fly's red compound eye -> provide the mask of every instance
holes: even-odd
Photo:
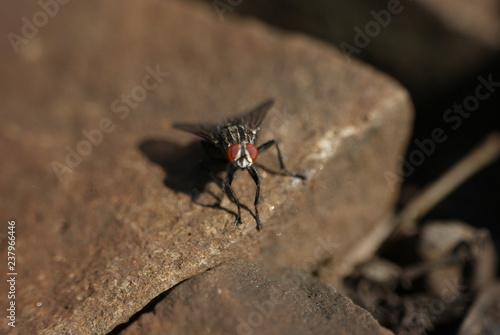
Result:
[[[258,155],[258,150],[253,144],[247,143],[246,145],[246,149],[252,160],[254,163],[257,159]]]
[[[232,162],[239,158],[241,154],[241,151],[240,144],[232,144],[227,150],[227,156],[228,160]]]

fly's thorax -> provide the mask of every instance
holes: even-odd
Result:
[[[258,129],[250,129],[243,124],[230,124],[222,126],[218,129],[216,138],[217,137],[222,148],[225,152],[231,145],[238,143],[247,143],[254,144],[255,142]]]
[[[245,142],[240,143],[236,143],[231,145],[227,150],[226,154],[229,161],[237,166],[242,169],[248,168],[257,159],[258,155],[258,150],[253,144]]]

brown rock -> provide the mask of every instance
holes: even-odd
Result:
[[[347,63],[340,53],[306,37],[278,33],[256,22],[231,20],[219,21],[210,6],[173,1],[121,2],[119,8],[113,3],[86,1],[60,5],[59,12],[15,50],[11,46],[2,50],[2,121],[0,125],[0,144],[4,159],[0,178],[2,223],[15,218],[17,225],[17,328],[11,329],[1,322],[0,332],[55,334],[103,334],[125,321],[163,291],[228,259],[246,257],[263,260],[267,265],[298,266],[310,271],[326,261],[341,263],[347,253],[391,210],[397,193],[397,167],[410,129],[411,109],[407,93],[392,80],[357,62]],[[197,160],[202,153],[191,136],[171,130],[172,121],[216,121],[256,105],[269,96],[277,101],[263,128],[261,141],[274,137],[279,140],[289,168],[308,174],[307,182],[263,172],[261,217],[265,228],[257,233],[252,215],[245,211],[241,228],[234,227],[234,217],[223,210],[199,206],[191,201],[191,192],[199,188]],[[30,20],[42,9],[37,3],[11,2],[2,4],[1,31],[22,34],[23,16]],[[233,184],[243,203],[252,205],[254,190],[253,181],[241,172]],[[276,159],[272,150],[259,158],[261,163],[276,169]],[[236,207],[225,198],[222,206],[233,212]],[[389,172],[396,176],[394,184],[386,179]],[[5,292],[5,282],[0,283],[0,292]],[[7,308],[2,299],[0,309]]]
[[[132,322],[119,334],[126,335],[153,334],[163,334],[167,331],[172,334],[239,334],[243,335],[258,334],[368,334],[393,334],[378,324],[368,312],[354,305],[352,301],[335,290],[300,272],[291,270],[283,272],[279,280],[271,279],[263,269],[247,261],[238,261],[225,264],[205,272],[180,284],[169,291],[165,297],[150,311],[141,315],[136,321]]]

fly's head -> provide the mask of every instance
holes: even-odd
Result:
[[[245,169],[251,166],[256,160],[258,156],[258,150],[256,146],[251,143],[245,142],[240,143],[236,143],[229,146],[226,153],[228,161],[242,169]]]

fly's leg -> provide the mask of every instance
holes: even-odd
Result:
[[[215,158],[208,158],[210,159],[206,159],[200,160],[200,166],[207,171],[209,175],[212,179],[215,183],[216,182],[219,187],[222,187],[223,184],[221,178],[212,170],[211,165],[218,163],[224,162],[226,161],[221,159]]]
[[[259,153],[261,153],[266,150],[273,145],[275,145],[278,154],[278,158],[281,170],[285,172],[287,175],[304,180],[307,179],[305,175],[288,170],[285,165],[284,162],[282,154],[277,142],[275,140],[271,140],[261,145],[257,148]]]
[[[262,229],[262,225],[260,219],[258,208],[260,193],[260,184],[261,186],[260,178],[257,171],[254,166],[249,166],[248,170],[256,185],[256,191],[254,203],[256,222],[257,220],[257,229],[260,230]]]
[[[199,161],[201,167],[208,172],[210,177],[219,187],[223,188],[223,183],[220,177],[212,170],[211,166],[214,164],[224,162],[223,160],[215,158],[211,158],[205,159]],[[205,190],[200,191],[196,188],[192,191],[195,193],[193,197],[194,202],[197,202],[202,193],[206,192],[216,200],[216,203],[212,205],[205,205],[203,206],[215,207],[216,209],[218,206],[219,208],[224,196],[224,192],[220,195],[218,195],[213,192]]]
[[[238,168],[231,164],[228,164],[227,172],[227,176],[224,185],[224,189],[230,198],[230,200],[234,202],[237,206],[237,210],[236,225],[240,225],[242,223],[241,220],[241,205],[236,195],[231,187],[232,182],[234,178],[235,173],[237,169]]]

